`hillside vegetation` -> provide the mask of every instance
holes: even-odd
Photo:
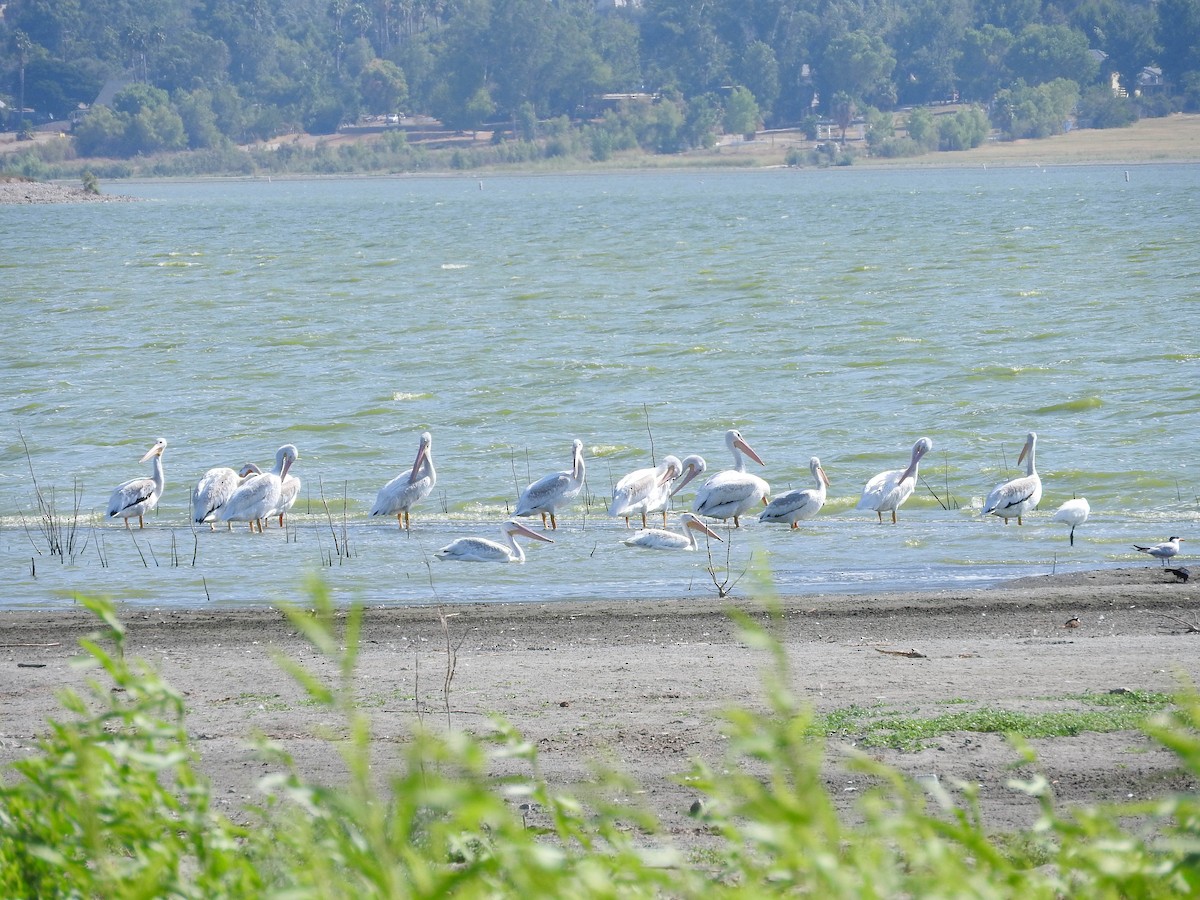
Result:
[[[8,170],[35,177],[70,172],[73,159],[138,160],[90,165],[105,175],[352,171],[402,171],[543,161],[604,162],[627,153],[677,155],[769,130],[797,132],[792,163],[848,163],[855,157],[898,158],[977,147],[988,141],[1046,137],[1073,128],[1108,128],[1177,111],[1200,111],[1200,0],[920,0],[722,0],[701,5],[674,0],[445,0],[11,0],[0,14],[0,94],[11,130],[26,135],[38,124],[61,123],[67,142],[10,154]],[[321,155],[294,135],[333,135],[349,126],[376,134],[350,154]],[[185,153],[160,172],[146,171],[145,157]],[[433,145],[424,132],[432,122],[446,130]]]

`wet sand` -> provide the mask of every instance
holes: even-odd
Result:
[[[652,807],[677,845],[701,845],[708,837],[686,813],[697,796],[673,781],[696,758],[718,763],[726,751],[718,714],[732,703],[763,709],[762,677],[771,660],[742,641],[727,612],[735,607],[766,623],[764,606],[744,596],[725,599],[570,603],[472,604],[441,608],[421,607],[367,609],[358,675],[362,703],[373,718],[377,772],[395,765],[415,725],[483,731],[492,713],[508,719],[538,747],[541,771],[551,784],[568,788],[587,781],[594,761],[609,761],[643,787],[636,799]],[[946,713],[948,700],[1026,712],[1071,707],[1070,695],[1125,690],[1168,692],[1200,679],[1200,622],[1200,577],[1185,584],[1155,565],[1024,579],[991,589],[782,598],[775,633],[786,650],[794,691],[820,714],[856,705],[890,709],[908,717]],[[337,721],[311,704],[275,661],[276,651],[332,673],[277,610],[150,610],[140,606],[119,611],[128,629],[127,653],[157,667],[187,698],[188,728],[221,806],[232,815],[257,798],[256,783],[268,770],[246,743],[257,732],[285,746],[310,778],[336,784],[344,771],[335,749],[316,735]],[[1,612],[0,765],[29,753],[51,717],[62,717],[55,692],[88,676],[71,665],[79,637],[96,631],[96,621],[85,612]],[[1134,731],[1033,741],[1062,805],[1141,798],[1196,785],[1176,770],[1173,756]],[[944,735],[919,752],[872,751],[877,757],[911,775],[936,774],[945,786],[961,780],[979,783],[986,824],[1000,831],[1029,825],[1037,814],[1033,802],[1006,787],[1016,755],[1002,736],[964,732]],[[866,784],[839,764],[855,734],[831,734],[825,768],[827,788],[849,815]],[[449,644],[455,656],[448,701],[443,689]]]

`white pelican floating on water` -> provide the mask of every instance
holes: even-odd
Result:
[[[1021,526],[1023,515],[1035,509],[1040,501],[1042,494],[1042,485],[1041,480],[1035,469],[1036,433],[1031,431],[1027,436],[1025,443],[1017,461],[1018,465],[1026,460],[1026,475],[1006,482],[993,489],[986,499],[981,514],[986,515],[990,514],[1002,518],[1007,525],[1009,518],[1015,518]]]
[[[933,448],[932,441],[926,437],[922,437],[913,446],[910,462],[907,468],[902,470],[887,470],[876,475],[866,483],[856,509],[876,511],[881,523],[883,511],[890,511],[893,525],[897,523],[897,511],[915,491],[920,459]]]
[[[770,491],[769,485],[764,479],[746,472],[743,453],[762,466],[762,461],[737,430],[731,428],[725,435],[725,442],[733,457],[733,469],[721,471],[710,477],[697,492],[693,505],[693,512],[710,518],[733,519],[735,527],[740,527],[740,517],[760,503],[765,505]],[[700,471],[693,470],[696,474],[689,474],[676,490],[680,489]]]
[[[410,511],[413,506],[430,495],[436,484],[436,476],[431,451],[432,435],[427,431],[421,435],[417,454],[411,470],[402,473],[387,483],[378,493],[370,514],[374,516],[385,515],[396,515],[399,527],[411,529]]]
[[[1138,545],[1134,545],[1134,548],[1149,555],[1162,560],[1164,567],[1167,561],[1178,554],[1180,549],[1179,544],[1184,538],[1172,536],[1168,541],[1148,546]]]
[[[663,515],[663,524],[666,525],[666,508],[671,495],[671,484],[683,472],[683,465],[677,457],[668,455],[658,467],[635,470],[619,480],[613,491],[613,498],[608,513],[612,517],[623,517],[627,528],[630,516],[641,513],[643,530],[647,527],[647,513],[661,511]]]
[[[1070,543],[1073,547],[1074,531],[1076,527],[1085,523],[1090,515],[1090,506],[1086,498],[1075,498],[1062,504],[1053,516],[1051,521],[1067,523],[1070,527],[1069,538]]]
[[[529,485],[521,492],[515,513],[518,518],[540,513],[545,528],[547,515],[552,529],[557,529],[555,512],[557,508],[568,504],[576,498],[582,489],[585,475],[582,440],[575,439],[572,444],[572,468],[568,471],[562,471],[545,476]]]
[[[695,551],[697,547],[697,541],[694,532],[699,532],[718,541],[723,539],[695,515],[686,512],[678,515],[682,528],[682,533],[659,529],[644,529],[620,542],[626,546],[649,549]]]
[[[106,514],[110,518],[123,517],[127,529],[129,529],[129,519],[135,516],[139,519],[139,529],[144,527],[143,515],[156,507],[164,489],[165,479],[161,456],[168,442],[160,437],[139,462],[152,461],[152,476],[132,479],[119,485],[111,494]]]
[[[544,542],[553,543],[553,539],[534,531],[514,520],[510,520],[500,527],[503,542],[476,537],[459,538],[434,553],[436,557],[444,560],[486,562],[506,562],[524,563],[525,554],[514,538],[519,535]]]
[[[211,530],[215,530],[215,522],[217,514],[240,485],[252,475],[261,474],[261,469],[249,462],[239,472],[227,467],[214,467],[205,472],[193,490],[193,520],[197,525],[208,521]]]
[[[249,521],[251,533],[257,528],[260,534],[263,530],[263,520],[277,511],[283,502],[283,482],[287,477],[289,469],[299,457],[297,448],[292,444],[281,446],[276,454],[274,470],[250,478],[235,491],[218,514],[218,521]]]
[[[759,516],[759,522],[787,522],[794,529],[798,527],[797,522],[815,517],[825,503],[829,481],[818,457],[814,456],[810,459],[809,468],[815,482],[815,488],[788,491],[772,499],[765,510]]]

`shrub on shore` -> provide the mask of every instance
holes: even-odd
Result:
[[[242,826],[216,811],[185,727],[185,700],[148,666],[125,659],[123,627],[108,603],[86,600],[103,628],[98,636],[81,642],[88,662],[102,669],[109,683],[93,682],[87,697],[68,692],[63,701],[70,719],[54,722],[38,753],[16,763],[0,784],[0,892],[5,896],[201,897],[296,896],[602,896],[643,897],[759,896],[1150,897],[1194,896],[1200,885],[1200,799],[1186,793],[1142,804],[1059,811],[1043,778],[1013,784],[1040,799],[1042,816],[1031,834],[989,836],[975,807],[959,808],[936,785],[923,787],[862,755],[851,763],[880,785],[864,796],[853,828],[841,820],[821,781],[822,741],[790,691],[783,650],[763,628],[742,617],[743,639],[776,661],[766,680],[767,711],[729,710],[726,720],[730,757],[718,770],[697,763],[682,778],[702,796],[695,815],[718,841],[700,864],[673,851],[652,817],[627,805],[599,800],[585,804],[538,778],[536,750],[500,720],[487,739],[417,727],[403,768],[391,775],[382,793],[370,765],[371,721],[355,702],[354,681],[362,609],[354,608],[340,621],[327,592],[316,582],[307,611],[284,610],[326,665],[283,662],[311,701],[340,716],[346,775],[336,787],[307,782],[291,759],[263,744],[278,773],[263,779],[263,806],[243,812],[254,824]],[[1200,699],[1191,693],[1145,728],[1192,776],[1200,775]],[[526,761],[529,775],[500,778],[488,774],[497,756]],[[597,796],[629,792],[618,774],[603,775]],[[548,827],[528,827],[526,812],[533,804]]]

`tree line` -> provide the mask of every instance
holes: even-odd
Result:
[[[9,111],[9,128],[25,126],[32,114],[78,119],[73,135],[79,154],[122,157],[168,150],[213,150],[293,132],[328,133],[363,116],[428,115],[457,130],[497,127],[497,139],[554,145],[598,159],[631,144],[659,153],[709,145],[718,133],[798,126],[815,131],[817,120],[867,121],[873,150],[893,154],[976,145],[994,127],[1011,138],[1056,133],[1073,115],[1082,125],[1123,125],[1141,116],[1200,109],[1200,0],[681,0],[8,0],[0,20],[0,95]],[[893,133],[894,109],[950,102],[966,103],[965,110],[934,123],[915,111],[901,137]],[[103,107],[92,104],[102,86],[115,80],[124,87]]]

